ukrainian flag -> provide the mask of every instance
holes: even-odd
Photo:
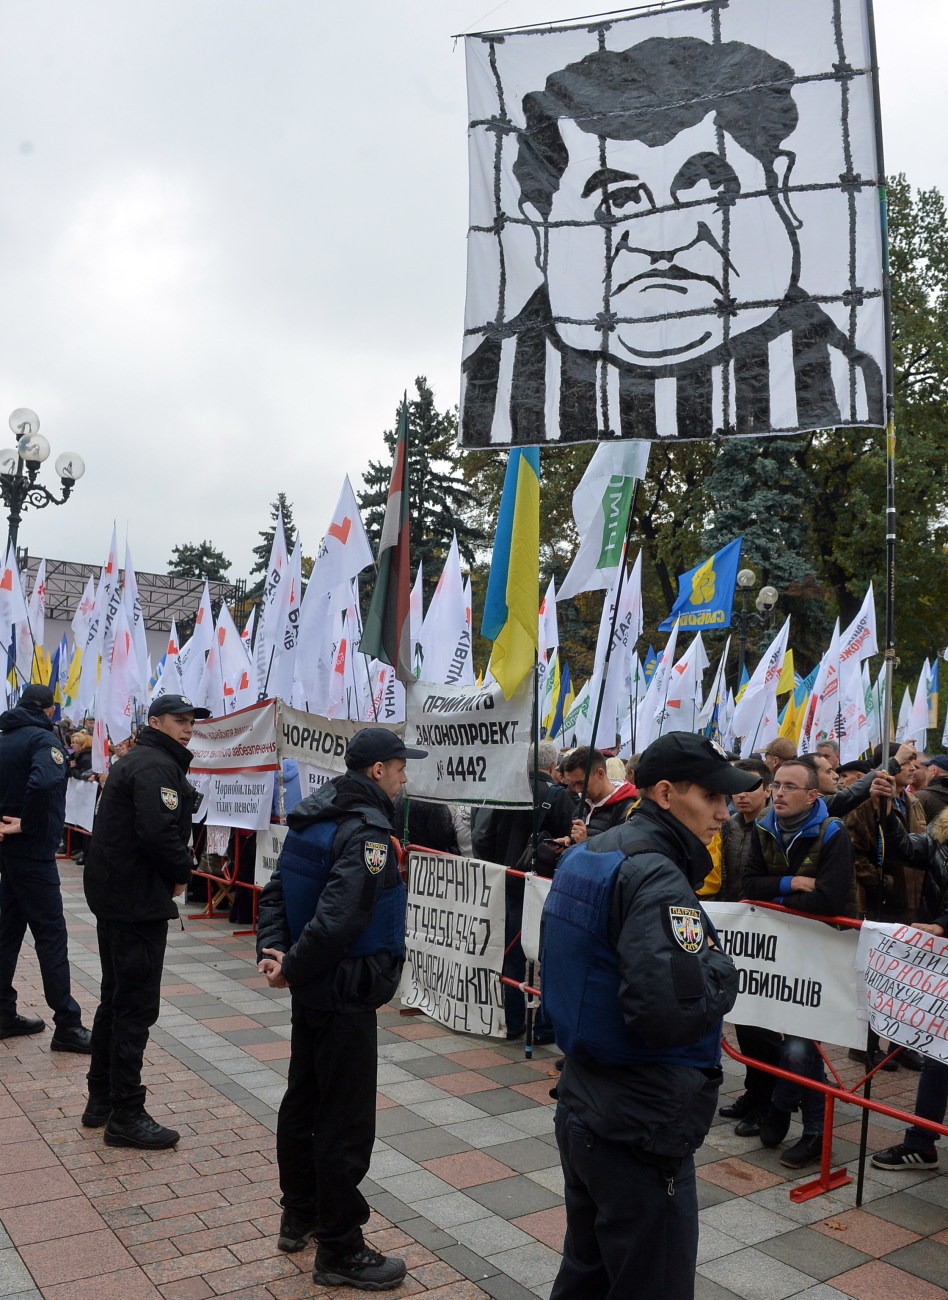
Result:
[[[482,623],[481,634],[494,642],[489,667],[507,699],[511,697],[535,663],[538,644],[539,570],[539,448],[530,447],[510,449],[501,501]]]

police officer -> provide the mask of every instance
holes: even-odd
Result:
[[[292,1034],[287,1089],[278,1116],[277,1152],[283,1208],[278,1248],[298,1252],[314,1237],[318,1243],[312,1279],[320,1286],[348,1285],[374,1291],[398,1287],[406,1273],[404,1260],[381,1255],[366,1245],[361,1231],[371,1211],[358,1186],[369,1169],[375,1130],[377,1057],[375,1013],[397,990],[405,953],[405,893],[392,840],[393,800],[406,782],[406,759],[427,756],[425,750],[409,749],[391,730],[366,727],[353,736],[345,752],[346,771],[303,800],[287,817],[289,829],[278,865],[260,897],[257,938],[259,965],[271,986],[291,988]]]
[[[46,1000],[53,1013],[55,1028],[50,1043],[51,1050],[87,1053],[90,1049],[90,1032],[82,1026],[80,1007],[72,996],[67,939],[56,853],[63,833],[68,770],[65,749],[51,719],[55,710],[53,692],[46,686],[31,683],[23,691],[18,705],[0,715],[0,810],[5,818],[20,818],[20,833],[5,835],[0,850],[0,1038],[39,1033],[45,1028],[44,1020],[19,1014],[13,978],[27,925],[33,936]]]
[[[156,1149],[176,1145],[180,1133],[157,1123],[144,1109],[146,1091],[140,1076],[149,1027],[157,1021],[168,920],[179,916],[174,897],[184,892],[194,863],[189,845],[196,793],[186,778],[192,755],[187,747],[195,719],[211,716],[208,709],[196,707],[185,695],[165,694],[151,702],[147,723],[132,750],[113,767],[102,791],[84,869],[84,888],[89,907],[96,916],[98,945],[102,967],[101,1002],[94,1019],[87,1105],[81,1122],[90,1128],[106,1125],[104,1139],[108,1146]]]
[[[730,958],[717,947],[713,930],[694,893],[712,866],[706,846],[729,818],[725,796],[755,788],[761,777],[732,767],[722,749],[706,737],[672,731],[646,748],[635,769],[641,800],[628,821],[570,850],[561,858],[544,911],[542,963],[544,1001],[565,1059],[557,1089],[556,1134],[564,1173],[567,1228],[561,1267],[550,1300],[611,1300],[634,1295],[637,1300],[689,1300],[693,1297],[698,1225],[693,1155],[710,1129],[719,1090],[722,1018],[735,1002],[738,976]]]

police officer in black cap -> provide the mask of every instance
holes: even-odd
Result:
[[[320,1286],[347,1285],[373,1291],[398,1287],[406,1273],[404,1260],[381,1255],[366,1245],[361,1231],[371,1211],[358,1187],[369,1168],[375,1133],[377,1057],[375,1011],[396,993],[405,956],[405,894],[392,837],[394,799],[406,782],[406,759],[425,757],[427,751],[407,748],[395,732],[372,726],[354,734],[345,753],[346,771],[303,800],[287,817],[289,829],[277,868],[261,894],[257,935],[259,967],[272,987],[290,987],[292,999],[292,1038],[287,1090],[278,1117],[277,1150],[283,1209],[278,1244],[281,1251],[298,1252],[314,1237],[318,1243],[312,1280]]]
[[[56,854],[63,833],[68,766],[64,745],[51,719],[55,711],[53,691],[47,686],[32,683],[23,690],[18,705],[0,715],[0,811],[5,818],[20,818],[20,833],[4,836],[0,849],[0,1038],[39,1033],[46,1026],[42,1019],[18,1014],[13,978],[27,925],[33,935],[46,1001],[52,1010],[55,1027],[50,1043],[51,1050],[87,1053],[90,1049],[90,1032],[82,1026],[80,1007],[72,995],[67,940]]]
[[[755,788],[761,777],[734,768],[721,748],[703,736],[673,731],[647,747],[635,769],[641,800],[626,822],[566,852],[560,860],[544,912],[542,975],[543,999],[565,1059],[557,1089],[556,1133],[564,1172],[567,1227],[562,1263],[550,1300],[602,1300],[633,1295],[638,1300],[687,1300],[693,1297],[698,1225],[693,1156],[711,1126],[719,1090],[722,1018],[737,998],[737,973],[730,958],[716,945],[714,932],[694,893],[712,866],[706,847],[728,818],[726,795]]]
[[[81,1122],[90,1128],[105,1125],[104,1143],[111,1146],[157,1149],[176,1145],[180,1133],[156,1122],[144,1109],[146,1090],[140,1077],[149,1028],[157,1021],[168,920],[179,917],[174,898],[186,889],[194,862],[189,845],[197,794],[186,778],[192,756],[188,746],[196,719],[210,716],[209,709],[197,707],[186,696],[165,693],[153,701],[136,745],[111,770],[98,807],[84,869],[85,898],[96,917],[98,945],[102,968],[101,998],[92,1029],[92,1056],[88,1078],[88,1102]]]

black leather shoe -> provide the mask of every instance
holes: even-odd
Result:
[[[113,1109],[106,1125],[104,1136],[105,1144],[114,1147],[130,1147],[144,1149],[161,1149],[173,1147],[179,1140],[180,1134],[176,1131],[159,1124],[142,1109],[136,1111]]]
[[[822,1134],[804,1134],[797,1143],[785,1150],[781,1156],[780,1161],[781,1165],[793,1169],[802,1168],[817,1161],[821,1158],[823,1139]]]
[[[912,1071],[920,1071],[923,1067],[925,1058],[919,1053],[913,1049],[903,1048],[896,1059],[899,1065]]]
[[[312,1215],[305,1216],[294,1210],[284,1209],[281,1215],[280,1228],[277,1244],[279,1249],[287,1253],[296,1253],[304,1249],[314,1237],[314,1230],[312,1220]]]
[[[761,1118],[759,1113],[755,1112],[751,1112],[744,1117],[735,1127],[734,1132],[736,1136],[758,1136],[761,1131]]]
[[[27,1017],[17,1014],[13,1019],[0,1023],[0,1040],[11,1037],[32,1035],[40,1032],[46,1027],[43,1019]]]
[[[50,1050],[86,1054],[91,1054],[91,1031],[81,1025],[63,1028],[56,1028],[50,1041]]]
[[[771,1105],[765,1113],[760,1118],[759,1134],[763,1145],[769,1147],[775,1147],[783,1141],[789,1129],[791,1118],[790,1112],[780,1110]]]
[[[334,1255],[321,1246],[317,1250],[312,1276],[314,1284],[324,1286],[349,1286],[359,1288],[364,1291],[379,1291],[396,1288],[406,1276],[407,1267],[404,1260],[398,1257],[386,1257],[364,1245],[359,1251],[344,1256]]]
[[[106,1124],[112,1109],[111,1103],[108,1097],[98,1097],[90,1095],[80,1121],[83,1126],[93,1128],[99,1128]]]
[[[719,1107],[718,1114],[725,1118],[742,1119],[750,1113],[752,1106],[748,1092],[744,1092],[738,1098],[723,1106]]]

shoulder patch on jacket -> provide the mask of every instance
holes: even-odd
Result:
[[[53,761],[58,765],[62,765],[65,761],[65,757],[62,751],[54,746],[50,750],[50,755]]]
[[[383,869],[388,856],[388,844],[368,841],[364,845],[364,862],[370,873],[377,874]]]
[[[160,791],[161,799],[164,805],[171,811],[177,810],[179,801],[178,792],[171,788],[161,787]]]
[[[680,946],[687,952],[696,953],[700,951],[704,936],[699,909],[680,906],[669,906],[669,917],[673,936]]]

